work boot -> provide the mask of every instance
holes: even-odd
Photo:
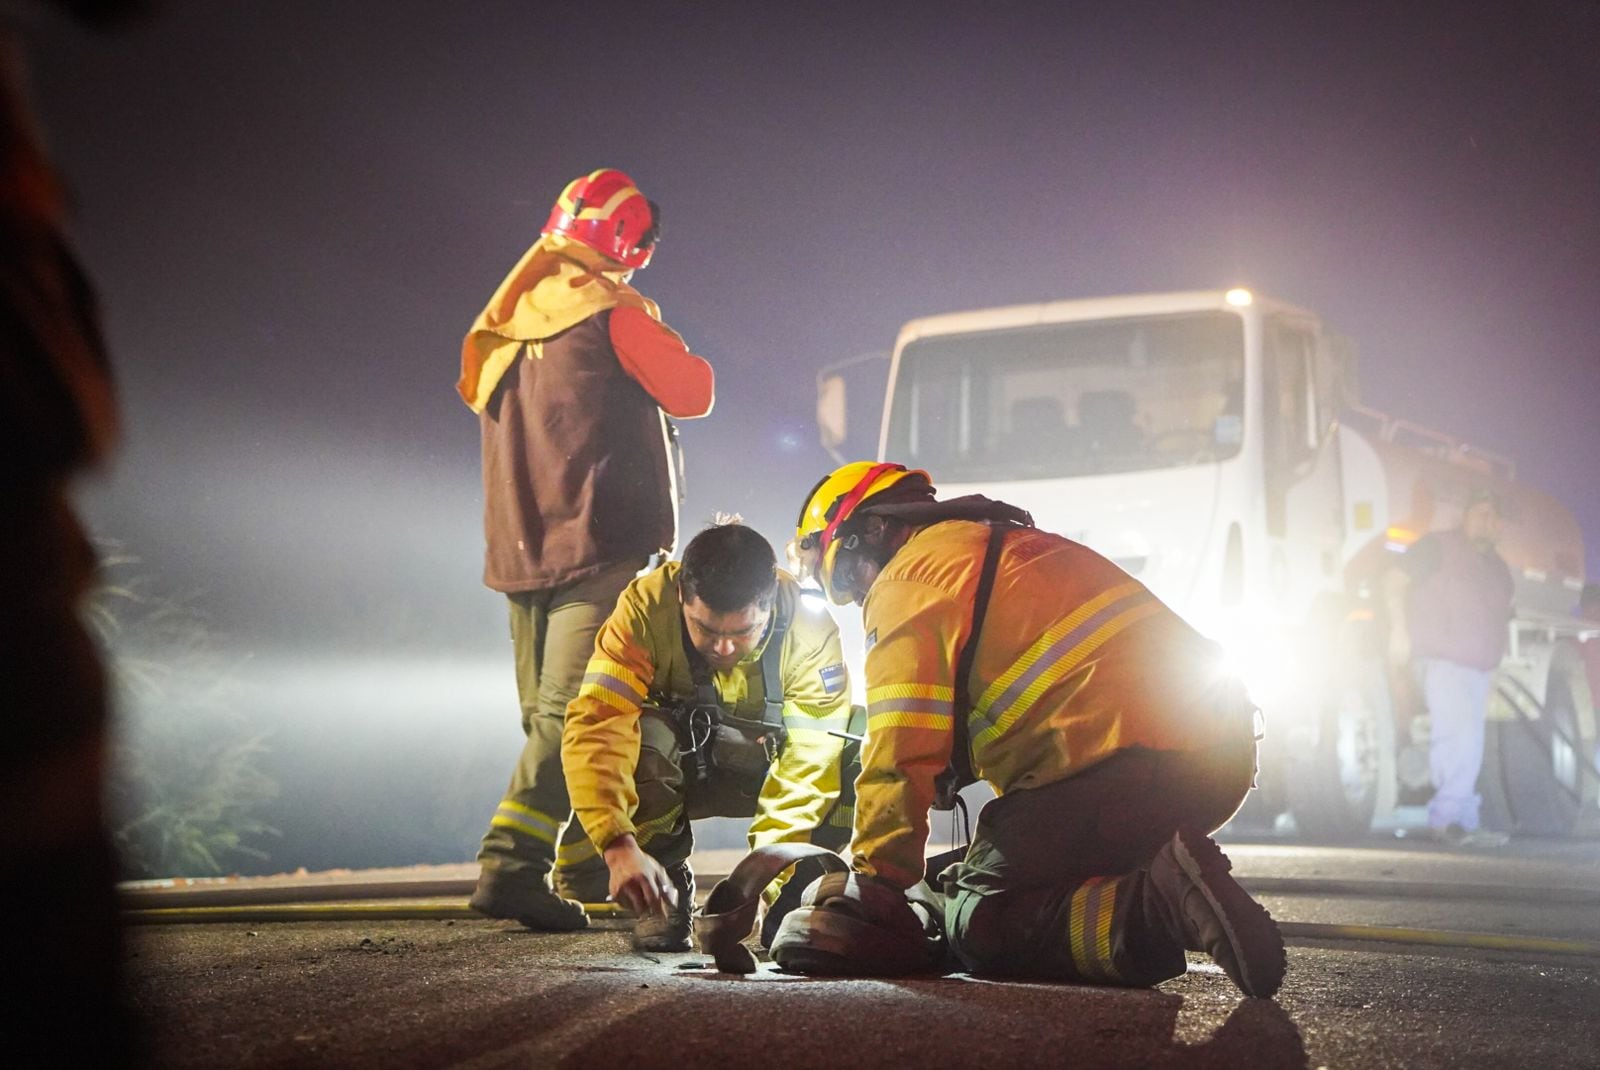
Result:
[[[666,914],[645,914],[636,919],[632,934],[632,947],[638,951],[661,952],[692,951],[691,937],[695,890],[694,876],[687,862],[667,867],[667,874],[677,894],[677,907],[666,907]]]
[[[515,921],[531,930],[552,932],[582,930],[590,923],[581,903],[562,898],[543,885],[543,881],[513,880],[497,876],[491,871],[483,871],[468,904],[470,908],[488,917]]]
[[[555,893],[565,899],[584,904],[596,904],[607,903],[609,896],[609,869],[602,863],[597,866],[584,866],[572,868],[556,868],[553,877]]]
[[[1182,828],[1152,861],[1149,871],[1151,881],[1166,902],[1181,933],[1186,950],[1206,951],[1246,995],[1269,999],[1279,988],[1287,965],[1282,937],[1270,914],[1230,877],[1231,863],[1212,839],[1195,828]]]

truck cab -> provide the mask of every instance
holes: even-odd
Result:
[[[1020,501],[1042,525],[1084,543],[1117,563],[1202,630],[1222,639],[1241,629],[1273,631],[1282,619],[1303,620],[1319,595],[1340,590],[1344,524],[1335,415],[1345,374],[1341,347],[1310,314],[1239,289],[1062,302],[932,317],[906,324],[894,349],[879,454],[931,472],[945,494],[977,492]]]
[[[929,471],[944,497],[979,492],[1029,509],[1040,526],[1081,542],[1117,563],[1220,646],[1268,717],[1259,808],[1267,817],[1287,809],[1303,831],[1326,837],[1353,836],[1406,801],[1398,769],[1411,717],[1392,703],[1397,682],[1383,664],[1378,574],[1405,545],[1390,538],[1396,522],[1420,523],[1406,497],[1466,483],[1465,456],[1430,457],[1387,441],[1384,423],[1358,430],[1340,419],[1356,409],[1354,352],[1314,314],[1242,288],[1073,300],[929,316],[904,325],[891,355],[878,456]],[[826,444],[843,411],[824,372],[818,410]],[[1449,520],[1449,489],[1436,497],[1446,505],[1420,518],[1421,531]],[[1593,709],[1575,747],[1593,752]],[[1592,810],[1593,782],[1576,786]]]

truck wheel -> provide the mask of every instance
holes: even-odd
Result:
[[[1305,739],[1290,757],[1286,787],[1290,811],[1301,834],[1312,839],[1342,841],[1362,837],[1369,831],[1377,804],[1385,761],[1384,732],[1389,726],[1387,691],[1380,665],[1363,660],[1321,705],[1315,739]],[[1388,763],[1392,768],[1392,730],[1388,738]]]
[[[1485,779],[1497,773],[1506,811],[1514,828],[1521,833],[1544,836],[1566,836],[1585,831],[1595,822],[1597,785],[1593,766],[1596,737],[1593,708],[1580,659],[1566,646],[1557,649],[1551,663],[1544,701],[1537,717],[1492,723],[1486,744]],[[1501,681],[1501,689],[1516,689],[1515,681]],[[1522,694],[1524,709],[1533,704],[1531,695]],[[1517,694],[1507,696],[1514,710],[1518,708]]]

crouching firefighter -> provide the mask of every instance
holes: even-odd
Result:
[[[740,523],[711,526],[688,543],[681,563],[669,562],[629,584],[600,631],[579,692],[567,709],[561,755],[573,807],[588,839],[560,847],[557,872],[563,885],[588,902],[611,898],[637,913],[632,943],[639,950],[689,950],[694,896],[691,819],[717,816],[750,817],[749,844],[810,843],[838,850],[851,835],[848,799],[841,805],[841,768],[851,709],[837,626],[820,600],[802,602],[797,581],[777,568],[772,548],[762,536]]]
[[[772,942],[772,956],[782,967],[812,973],[884,973],[933,964],[923,922],[937,921],[961,966],[979,975],[1149,986],[1186,972],[1185,950],[1206,951],[1247,995],[1275,994],[1286,966],[1281,936],[1270,916],[1229,876],[1230,863],[1208,835],[1238,810],[1255,773],[1255,708],[1239,683],[1218,672],[1219,650],[1111,561],[1065,538],[1036,529],[1025,511],[977,495],[938,502],[926,472],[859,461],[824,477],[802,507],[795,554],[835,602],[864,605],[868,725],[856,802],[851,871],[827,875],[805,892],[806,905],[787,916]],[[1000,796],[983,808],[966,854],[924,885],[928,816],[938,791],[979,777]]]

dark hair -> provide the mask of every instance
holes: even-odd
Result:
[[[768,608],[772,604],[777,592],[776,558],[772,548],[765,538],[751,528],[739,523],[726,523],[711,526],[697,534],[684,549],[679,579],[684,603],[698,599],[716,613],[738,612],[752,605]]]

